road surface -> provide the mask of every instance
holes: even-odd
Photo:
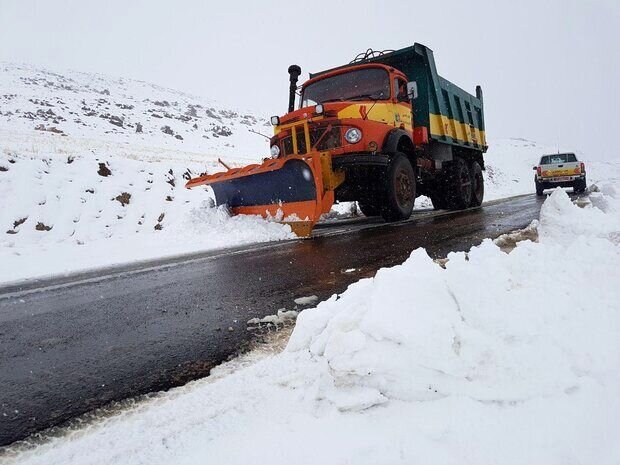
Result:
[[[379,268],[402,263],[416,247],[425,247],[433,257],[444,257],[449,251],[467,250],[484,239],[524,227],[538,216],[543,200],[529,195],[490,203],[480,208],[462,212],[417,211],[407,222],[384,224],[378,219],[342,220],[318,227],[314,239],[273,243],[161,260],[0,288],[0,445],[5,445],[113,401],[172,387],[206,375],[212,367],[239,351],[252,337],[245,324],[249,319],[276,313],[280,308],[294,309],[294,298],[316,294],[321,300],[345,290],[349,284],[365,276],[372,276]]]

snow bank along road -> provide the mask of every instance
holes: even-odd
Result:
[[[213,252],[139,268],[117,270],[98,277],[82,275],[77,279],[39,282],[35,287],[0,287],[0,444],[5,445],[114,400],[172,387],[206,375],[213,366],[235,353],[253,337],[246,327],[249,319],[276,313],[281,308],[293,309],[298,298],[315,294],[322,300],[345,290],[348,285],[362,277],[372,275],[380,268],[402,263],[416,247],[424,247],[432,257],[441,257],[452,251],[467,250],[487,237],[493,237],[525,226],[538,216],[543,201],[529,195],[494,202],[481,208],[464,212],[420,212],[409,221],[390,225],[367,223],[324,228],[315,239],[263,245],[229,251]]]

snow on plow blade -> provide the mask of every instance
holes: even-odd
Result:
[[[330,154],[317,153],[303,156],[290,156],[285,158],[268,160],[260,164],[249,165],[241,168],[236,168],[223,172],[191,179],[187,182],[186,187],[191,188],[202,185],[210,185],[214,192],[217,205],[227,205],[234,215],[241,214],[258,215],[290,225],[295,234],[302,237],[309,236],[314,226],[322,214],[329,211],[334,201],[334,190],[344,179],[344,174],[332,171]]]

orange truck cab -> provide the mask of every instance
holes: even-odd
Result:
[[[330,153],[333,170],[344,172],[344,182],[335,189],[335,201],[357,201],[363,213],[369,216],[380,215],[389,221],[407,219],[411,213],[416,196],[428,195],[436,208],[462,209],[482,204],[484,190],[482,172],[484,165],[482,154],[486,151],[481,88],[477,87],[477,96],[471,95],[436,74],[432,51],[418,43],[406,49],[385,53],[368,52],[349,65],[315,74],[301,86],[298,108],[294,109],[297,78],[302,70],[296,65],[290,67],[289,111],[284,115],[271,117],[275,135],[271,139],[271,156],[277,158],[320,152]]]

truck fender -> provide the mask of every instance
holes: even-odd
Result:
[[[382,149],[383,153],[395,153],[399,151],[405,152],[409,152],[408,155],[412,154],[414,146],[411,135],[403,129],[399,128],[395,128],[388,133],[384,142]],[[401,144],[404,144],[407,149],[402,148]]]

